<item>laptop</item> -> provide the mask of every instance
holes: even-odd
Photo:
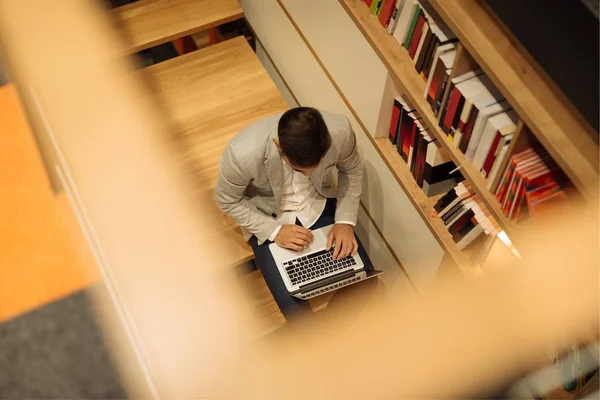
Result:
[[[338,260],[333,260],[334,249],[326,250],[328,235],[334,225],[331,225],[312,231],[314,238],[313,243],[303,250],[299,252],[279,247],[276,243],[272,243],[269,248],[288,291],[294,297],[305,300],[324,294],[328,292],[372,278],[383,272],[374,270],[370,271],[364,269],[364,264],[358,253]]]

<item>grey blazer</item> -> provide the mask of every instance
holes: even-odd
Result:
[[[255,234],[259,243],[263,243],[279,225],[274,218],[279,215],[283,181],[283,161],[277,147],[272,139],[277,137],[277,125],[282,114],[277,114],[251,124],[232,139],[227,146],[221,158],[220,169],[215,189],[214,197],[221,210],[232,218],[242,227],[246,240]],[[316,190],[325,197],[337,197],[336,221],[351,221],[356,223],[360,196],[362,188],[362,163],[356,147],[356,139],[349,120],[343,115],[321,111],[331,136],[332,142],[330,148],[316,170],[309,176]],[[336,186],[335,166],[338,172]]]

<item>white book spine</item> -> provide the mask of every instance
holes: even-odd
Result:
[[[472,162],[477,170],[481,170],[497,134],[496,127],[492,124],[490,119],[488,119],[481,135],[480,139],[479,144],[474,153]]]
[[[408,30],[410,26],[410,23],[415,11],[416,7],[418,7],[418,3],[410,0],[406,0],[401,12],[396,28],[393,35],[395,37],[399,44],[403,45],[405,41]]]
[[[400,11],[403,5],[406,0],[397,0],[393,11],[391,19],[389,25],[388,23],[387,31],[389,34],[393,34],[398,24]]]
[[[481,110],[480,111],[475,122],[474,126],[469,143],[466,154],[466,158],[472,161],[476,151],[486,122],[487,122],[488,118],[499,113],[503,112],[506,105],[506,101],[502,101],[502,102],[491,105]]]
[[[466,235],[457,243],[457,247],[461,250],[465,248],[483,233],[483,229],[480,225],[476,225],[478,226],[473,227],[470,232]]]

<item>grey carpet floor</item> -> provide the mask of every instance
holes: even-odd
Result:
[[[122,399],[127,397],[114,368],[112,360],[104,343],[101,331],[94,318],[86,291],[82,291],[0,324],[0,399]]]

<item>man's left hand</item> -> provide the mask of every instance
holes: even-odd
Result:
[[[329,250],[335,242],[335,249],[333,255],[333,259],[341,259],[350,255],[354,255],[358,250],[358,243],[355,237],[352,226],[347,224],[335,224],[328,237],[327,251]]]

